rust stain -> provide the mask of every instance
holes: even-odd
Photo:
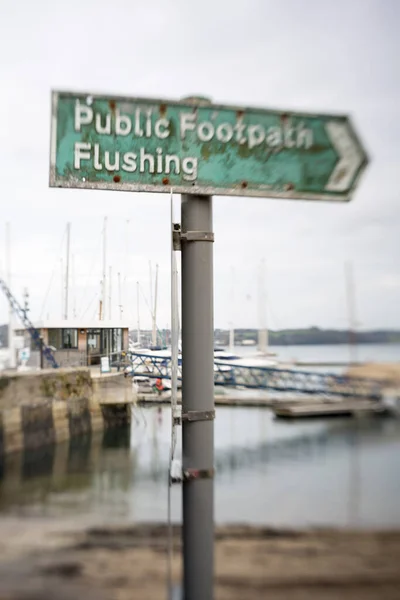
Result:
[[[167,108],[165,104],[161,104],[159,110],[161,116],[164,116],[166,113]]]
[[[285,122],[289,119],[289,117],[288,113],[282,113],[281,118],[282,121]]]
[[[340,182],[343,177],[345,176],[347,171],[346,168],[341,168],[336,175],[335,180],[335,182]]]
[[[244,113],[244,111],[242,110],[238,110],[237,113],[236,112],[238,118],[239,118],[243,117]]]
[[[243,188],[247,188],[248,184],[248,182],[246,181],[242,181],[241,186]]]
[[[291,183],[288,183],[285,187],[287,191],[289,191],[293,190],[295,186],[294,185],[294,184],[290,182]]]
[[[169,183],[169,178],[166,177],[162,179],[162,183],[165,185],[168,185]]]
[[[116,105],[115,101],[111,100],[109,102],[110,109],[113,111],[115,111]]]
[[[113,180],[115,183],[119,183],[121,181],[121,177],[119,175],[115,175],[113,178]]]
[[[202,157],[206,160],[208,160],[211,155],[211,151],[208,145],[207,144],[203,144],[201,149],[201,153]]]

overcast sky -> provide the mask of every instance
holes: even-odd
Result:
[[[150,326],[149,297],[149,261],[160,266],[158,324],[161,328],[170,322],[170,281],[169,200],[167,195],[48,188],[50,89],[179,99],[192,94],[207,96],[216,102],[350,114],[371,160],[351,204],[339,204],[222,197],[214,198],[215,326],[257,327],[257,282],[260,261],[265,257],[268,298],[268,320],[271,328],[318,326],[347,327],[344,262],[349,259],[354,265],[358,321],[361,328],[400,327],[400,118],[400,36],[400,4],[399,0],[249,0],[245,3],[225,0],[113,1],[74,0],[53,2],[42,0],[17,0],[0,4],[0,141],[1,207],[0,246],[1,272],[5,266],[5,222],[11,222],[12,288],[20,299],[24,285],[30,289],[32,317],[61,317],[61,258],[65,252],[65,228],[68,221],[72,223],[71,250],[75,259],[73,298],[78,316],[93,319],[98,305],[101,274],[101,233],[104,216],[108,216],[108,263],[113,269],[113,317],[118,317],[117,271],[120,275],[125,315],[133,325],[136,320],[136,280],[141,285],[141,326]],[[0,299],[0,322],[7,318],[5,299]]]

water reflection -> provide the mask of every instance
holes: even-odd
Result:
[[[234,521],[287,525],[391,526],[400,524],[400,478],[397,459],[400,448],[400,421],[382,418],[344,419],[292,422],[275,420],[267,409],[217,408],[215,425],[216,503],[216,519],[221,522]],[[87,435],[70,442],[7,457],[0,466],[0,513],[50,517],[72,516],[106,520],[166,520],[167,471],[170,439],[170,417],[168,408],[135,408],[130,428],[109,429],[100,434]],[[173,516],[176,521],[181,516],[180,485],[173,488]],[[178,443],[177,457],[182,453]]]

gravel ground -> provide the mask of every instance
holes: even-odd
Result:
[[[331,600],[336,599],[391,600],[400,599],[400,532],[368,532],[325,530],[296,531],[240,526],[230,526],[216,529],[215,562],[216,566],[215,589],[215,600],[258,600],[264,598],[271,600]],[[57,528],[38,523],[33,527],[22,521],[0,523],[0,600],[77,600],[77,594],[85,600],[154,600],[167,598],[167,532],[165,526],[147,525],[114,528],[96,527],[75,531],[71,527]],[[179,529],[174,529],[173,579],[177,584],[180,580],[181,566]]]

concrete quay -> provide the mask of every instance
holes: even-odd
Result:
[[[131,412],[130,405],[133,401],[132,382],[121,373],[101,374],[88,368],[76,369],[65,369],[1,373],[0,378],[0,456],[25,449],[33,449],[69,439],[130,421]]]

